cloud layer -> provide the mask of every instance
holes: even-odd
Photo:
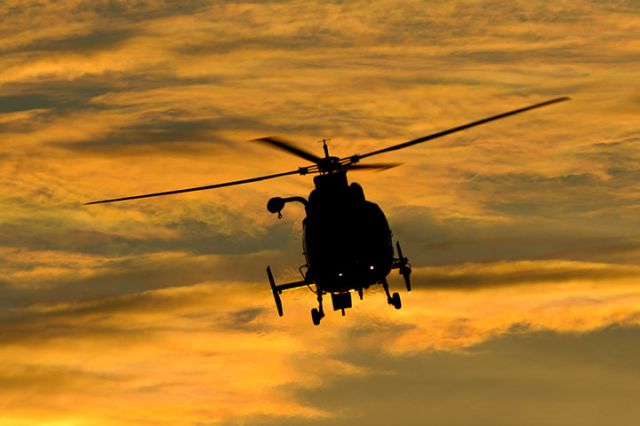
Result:
[[[239,1],[7,1],[0,6],[0,359],[0,425],[259,424],[390,424],[507,424],[602,424],[603,419],[626,423],[638,417],[627,395],[636,394],[639,259],[639,118],[639,11],[635,1],[381,1],[377,2]],[[270,196],[306,195],[312,186],[309,177],[294,177],[207,192],[114,205],[81,206],[91,200],[215,183],[292,170],[303,165],[298,159],[247,141],[260,136],[278,134],[320,154],[320,138],[331,138],[330,150],[340,156],[376,149],[564,94],[573,100],[378,158],[405,164],[384,173],[350,175],[385,212],[414,267],[414,292],[404,295],[400,312],[389,308],[380,289],[372,289],[345,317],[329,314],[321,328],[312,328],[308,315],[315,298],[304,290],[284,294],[285,318],[277,318],[263,271],[270,263],[279,280],[294,279],[301,262],[300,209],[288,206],[281,222],[265,211]]]

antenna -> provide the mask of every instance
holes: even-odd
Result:
[[[323,138],[322,140],[324,153],[325,154],[325,158],[328,158],[329,156],[328,146],[327,143],[328,139]]]

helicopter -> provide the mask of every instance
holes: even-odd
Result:
[[[281,218],[284,207],[289,203],[298,203],[302,205],[306,215],[302,222],[302,233],[303,253],[306,263],[299,268],[301,280],[277,284],[270,267],[265,268],[279,317],[283,315],[281,295],[284,290],[308,286],[316,295],[318,307],[311,310],[312,323],[318,326],[324,316],[323,296],[330,293],[334,312],[340,310],[344,317],[345,309],[352,308],[352,293],[356,291],[362,301],[364,290],[374,285],[382,285],[389,305],[399,310],[402,305],[398,292],[391,294],[387,277],[392,270],[397,270],[404,280],[406,291],[411,292],[411,266],[398,241],[393,245],[391,230],[381,207],[365,198],[363,188],[357,183],[348,183],[347,172],[351,170],[385,170],[400,165],[396,163],[360,163],[370,157],[402,149],[513,115],[568,100],[570,97],[559,97],[468,123],[415,139],[362,154],[340,157],[330,155],[327,143],[323,140],[324,157],[320,157],[287,140],[273,136],[258,138],[253,141],[271,146],[312,163],[294,170],[258,177],[203,186],[89,202],[84,205],[116,202],[184,193],[244,184],[293,175],[314,175],[314,188],[306,199],[300,196],[274,197],[267,202],[267,210]]]

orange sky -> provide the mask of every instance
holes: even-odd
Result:
[[[483,425],[632,424],[638,417],[640,338],[640,152],[640,4],[636,1],[472,1],[233,2],[148,0],[144,1],[7,1],[0,4],[0,325],[0,425],[179,425]],[[284,294],[285,317],[278,319],[263,269],[270,263],[279,281],[294,278],[301,263],[300,208],[290,206],[281,221],[264,209],[270,196],[308,195],[312,178],[299,176],[213,191],[111,205],[81,206],[86,201],[214,183],[292,170],[304,164],[293,157],[247,141],[260,136],[281,135],[320,155],[322,138],[329,138],[332,152],[341,156],[369,151],[558,96],[571,96],[573,101],[543,108],[375,159],[405,164],[383,173],[350,174],[382,208],[414,267],[414,292],[402,292],[403,310],[389,308],[381,289],[372,289],[343,317],[330,311],[320,327],[313,327],[309,313],[316,300],[305,288]],[[392,287],[403,289],[400,277],[392,275]]]

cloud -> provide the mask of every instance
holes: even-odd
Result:
[[[592,212],[560,213],[557,209],[570,209],[569,204],[555,208],[553,203],[545,204],[531,200],[531,211],[526,214],[526,203],[502,210],[498,216],[494,213],[475,218],[447,218],[444,213],[421,207],[404,207],[387,213],[395,238],[401,242],[405,254],[415,266],[438,265],[451,265],[469,262],[492,262],[502,260],[525,260],[560,259],[571,260],[633,263],[639,247],[637,235],[629,230],[634,228],[632,215],[620,215],[621,222],[610,221],[615,209],[608,209],[605,201],[596,197],[593,201],[605,210],[596,214]]]
[[[634,265],[599,264],[595,263],[560,261],[521,261],[513,262],[478,264],[471,264],[418,269],[414,271],[413,279],[415,288],[463,290],[548,283],[593,282],[609,283],[621,280],[632,280],[640,277],[640,268]]]
[[[4,96],[0,97],[0,113],[6,113],[17,112],[26,110],[47,108],[47,107],[51,106],[51,101],[47,97],[39,95],[25,95],[21,96]]]
[[[631,396],[638,390],[635,363],[639,348],[637,344],[630,344],[638,335],[638,328],[611,327],[586,334],[570,335],[546,332],[524,335],[508,335],[480,344],[458,354],[425,353],[404,357],[389,357],[369,352],[346,352],[344,360],[368,367],[374,374],[357,377],[332,378],[321,388],[298,389],[296,395],[300,400],[330,412],[331,416],[324,419],[295,417],[256,417],[223,423],[230,425],[248,421],[253,424],[318,425],[330,424],[337,425],[359,423],[382,425],[394,422],[409,425],[429,423],[447,425],[514,424],[551,424],[576,421],[588,425],[597,425],[605,421],[625,422],[637,415]],[[621,353],[616,349],[622,346],[627,349]]]
[[[240,282],[240,288],[255,288],[245,283],[258,283],[259,294],[269,294],[265,270],[267,264],[271,264],[280,280],[299,276],[291,258],[283,254],[268,251],[247,255],[198,255],[176,252],[161,252],[147,255],[139,254],[130,256],[110,257],[91,255],[49,252],[27,252],[15,250],[4,253],[6,261],[0,270],[3,274],[0,283],[0,306],[4,309],[18,309],[41,303],[63,303],[73,301],[89,301],[134,294],[156,289],[185,287],[208,282],[223,286],[229,282]]]
[[[237,283],[226,289],[203,285],[180,289],[170,289],[84,302],[33,306],[14,318],[4,318],[0,321],[3,338],[0,354],[15,360],[0,367],[0,379],[9,384],[20,381],[23,385],[3,387],[3,416],[37,418],[52,412],[65,412],[69,400],[83,401],[82,408],[68,412],[71,417],[87,422],[108,418],[118,424],[151,421],[160,411],[171,417],[183,412],[184,420],[175,419],[177,424],[189,424],[196,419],[216,419],[238,412],[249,414],[255,412],[277,413],[283,410],[309,415],[318,411],[287,400],[284,396],[267,392],[264,386],[279,382],[297,381],[298,372],[287,371],[285,355],[304,350],[285,336],[274,335],[270,326],[263,326],[263,309],[253,296],[254,290]],[[229,402],[249,396],[262,402],[243,408],[234,406]],[[39,402],[38,397],[44,389],[55,389],[55,394]],[[199,414],[192,412],[194,402],[211,407]],[[142,412],[128,408],[131,401],[146,409]],[[28,401],[29,405],[11,404],[11,401]],[[257,364],[253,355],[261,352],[261,361]],[[159,399],[170,398],[168,404],[157,404]],[[71,373],[78,371],[74,380],[66,380]],[[112,362],[120,354],[122,362]],[[195,382],[200,389],[193,394]]]
[[[218,133],[219,129],[227,131],[236,128],[261,128],[268,127],[257,121],[239,118],[216,118],[196,120],[184,119],[172,119],[172,115],[177,116],[186,114],[178,111],[168,111],[164,113],[160,113],[153,117],[145,117],[137,123],[123,126],[101,136],[69,143],[62,141],[59,145],[75,152],[82,151],[96,152],[105,155],[146,155],[161,152],[165,154],[174,151],[182,154],[192,152],[198,152],[204,150],[197,145],[206,144],[211,145],[232,143]]]
[[[637,65],[637,2],[397,2],[307,2],[39,1],[28,3],[10,0],[0,10],[0,204],[0,371],[2,424],[155,424],[286,423],[395,422],[410,424],[536,423],[628,423],[634,386],[639,297],[635,291],[640,250],[637,228]],[[316,298],[304,288],[283,294],[285,317],[278,318],[263,270],[270,263],[279,281],[298,276],[301,210],[292,207],[280,223],[263,208],[270,196],[305,195],[312,187],[310,176],[117,205],[80,207],[83,201],[228,181],[296,169],[298,160],[245,141],[269,134],[282,135],[319,154],[318,140],[329,136],[331,152],[342,155],[366,152],[559,95],[571,95],[574,100],[378,158],[406,164],[385,173],[351,175],[383,209],[414,266],[414,292],[402,293],[403,310],[390,308],[380,287],[371,288],[344,317],[329,311],[321,327],[313,328],[308,314]],[[394,274],[391,286],[402,290],[402,280]]]
[[[52,53],[60,53],[64,52],[76,54],[90,54],[105,50],[113,49],[118,47],[137,35],[139,35],[132,27],[119,29],[117,28],[96,28],[80,34],[74,34],[68,35],[58,38],[51,38],[36,40],[29,44],[16,46],[12,48],[1,50],[5,54],[9,55],[17,53],[21,55],[27,54],[44,53],[48,55]]]
[[[266,284],[251,282],[210,282],[140,292],[128,287],[128,294],[99,295],[78,301],[77,290],[59,302],[45,297],[38,303],[6,310],[0,323],[1,337],[0,354],[15,361],[2,367],[0,376],[17,378],[25,371],[32,371],[33,392],[24,387],[5,388],[6,401],[35,395],[49,383],[59,391],[53,403],[32,403],[28,409],[6,409],[7,416],[46,414],[60,409],[68,399],[81,400],[87,409],[73,411],[81,420],[108,419],[117,423],[154,421],[157,398],[164,400],[168,416],[176,416],[177,425],[207,420],[218,422],[251,421],[305,423],[330,421],[384,414],[365,407],[376,406],[378,396],[402,411],[409,421],[435,415],[433,411],[411,410],[422,386],[452,390],[440,399],[443,405],[459,391],[483,396],[490,416],[499,395],[470,392],[501,373],[504,385],[520,383],[522,392],[536,394],[539,384],[520,369],[532,365],[517,353],[529,354],[543,371],[575,364],[575,354],[582,354],[584,347],[572,348],[556,363],[543,353],[558,351],[566,341],[589,340],[593,331],[614,323],[634,325],[637,320],[637,297],[633,291],[634,276],[613,273],[605,286],[597,265],[551,265],[512,264],[479,265],[474,268],[485,273],[485,286],[470,293],[467,288],[422,288],[418,278],[416,291],[403,296],[404,306],[400,312],[389,307],[379,288],[366,293],[364,302],[357,302],[346,318],[330,313],[320,328],[309,329],[308,307],[315,297],[303,291],[283,294],[286,316],[278,318]],[[355,386],[364,399],[344,410],[331,409],[336,387]],[[96,383],[88,387],[57,384],[70,371],[80,371],[79,383]],[[415,392],[389,399],[388,389],[404,388],[411,376]],[[615,341],[592,343],[599,348],[615,348],[630,335],[621,333]],[[28,365],[47,366],[54,356],[57,362],[44,375],[28,369]],[[117,408],[118,419],[108,412],[97,413],[89,408],[97,406]],[[512,277],[512,286],[493,288],[502,276]],[[579,357],[587,366],[611,357],[607,351],[593,361]],[[233,404],[248,397],[260,400],[261,404]],[[537,329],[566,333],[586,332],[585,336],[544,332],[536,335]],[[516,362],[513,369],[494,369]],[[572,373],[567,371],[567,383],[574,383]],[[100,286],[113,285],[117,280],[110,279]],[[470,373],[450,377],[456,370]],[[466,274],[471,281],[482,274]],[[203,403],[212,410],[199,410]],[[140,415],[139,406],[149,408]],[[551,272],[536,275],[537,269]],[[452,267],[444,272],[456,275]],[[545,396],[539,403],[550,404]],[[202,269],[201,264],[187,269]],[[594,384],[606,378],[594,378]]]

